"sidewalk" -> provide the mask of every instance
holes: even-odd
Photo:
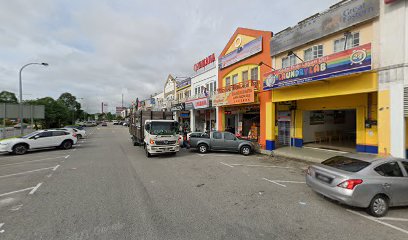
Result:
[[[277,149],[272,152],[272,156],[277,157],[291,158],[292,159],[313,162],[320,163],[328,158],[340,155],[346,154],[345,152],[333,151],[329,150],[309,148],[303,147],[304,148],[292,147],[282,147]]]

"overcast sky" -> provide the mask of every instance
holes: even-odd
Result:
[[[110,111],[121,104],[121,95],[123,92],[126,106],[137,97],[143,98],[163,89],[164,82],[169,72],[175,76],[190,76],[194,63],[214,52],[218,55],[238,26],[277,32],[309,16],[326,9],[339,0],[255,0],[249,1],[245,0],[179,0],[165,1],[151,0],[147,1],[127,0],[2,0],[0,7],[0,91],[5,90],[18,93],[18,71],[21,66],[29,62],[48,62],[50,67],[30,66],[23,71],[23,99],[33,99],[48,96],[56,98],[63,92],[69,92],[78,97],[83,98],[84,108],[91,112],[100,111],[101,102],[108,102]]]

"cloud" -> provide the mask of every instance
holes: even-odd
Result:
[[[24,98],[36,98],[48,96],[57,97],[64,92],[70,92],[83,100],[86,109],[91,112],[100,111],[101,101],[107,102],[111,111],[121,104],[121,96],[123,92],[126,106],[137,97],[143,98],[152,93],[160,91],[168,74],[183,76],[192,75],[192,64],[214,52],[219,53],[237,27],[246,27],[277,32],[297,22],[334,4],[337,0],[293,0],[281,1],[255,0],[250,2],[241,0],[229,1],[204,0],[194,1],[181,0],[169,1],[143,1],[75,0],[71,1],[53,0],[40,0],[34,1],[14,0],[3,2],[0,12],[0,90],[18,92],[18,70],[24,64],[33,61],[47,62],[51,65],[46,68],[39,66],[31,66],[23,71],[23,83]]]

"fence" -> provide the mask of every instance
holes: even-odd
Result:
[[[21,135],[20,129],[17,129],[13,127],[6,127],[4,128],[0,128],[0,139],[2,139],[16,137]],[[28,127],[23,129],[24,133],[24,135],[28,134],[36,130],[30,127]]]

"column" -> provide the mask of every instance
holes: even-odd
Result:
[[[190,112],[190,128],[191,132],[194,132],[195,130],[195,114],[194,109],[191,109]]]
[[[392,156],[401,158],[405,158],[405,134],[404,105],[404,87],[402,82],[391,84],[390,89],[390,117],[392,120],[390,123],[390,136],[391,134],[390,143],[391,150],[390,152]]]

